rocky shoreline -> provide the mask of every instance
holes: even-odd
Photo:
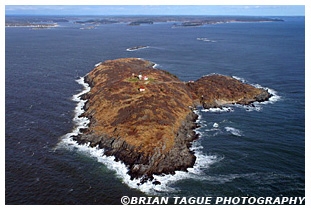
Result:
[[[211,77],[204,77],[194,82],[183,83],[175,76],[165,71],[153,68],[153,63],[135,58],[127,58],[103,62],[97,66],[85,77],[85,81],[91,87],[91,91],[81,96],[82,100],[87,100],[84,106],[85,112],[79,117],[86,117],[90,120],[89,128],[80,130],[81,134],[72,137],[80,144],[89,144],[89,146],[104,149],[104,154],[108,156],[114,156],[116,161],[122,161],[129,169],[128,173],[132,179],[139,179],[141,184],[149,180],[153,180],[153,175],[168,174],[173,174],[177,171],[185,171],[194,165],[196,158],[190,148],[193,141],[198,138],[198,134],[194,131],[198,126],[196,122],[198,116],[194,111],[196,106],[201,105],[205,108],[222,106],[229,103],[250,104],[255,101],[268,100],[271,95],[265,90],[248,85],[230,77],[219,75],[215,75]],[[141,80],[139,74],[147,75]],[[155,179],[153,184],[160,184]]]
[[[98,146],[100,149],[104,149],[104,154],[108,156],[114,156],[115,161],[122,161],[129,169],[128,173],[132,180],[138,178],[139,178],[141,184],[149,180],[153,180],[153,175],[168,174],[175,174],[175,171],[187,171],[187,169],[193,166],[196,160],[196,157],[190,148],[192,142],[200,136],[193,130],[198,127],[196,121],[198,117],[193,111],[187,117],[179,129],[175,140],[176,142],[173,148],[166,154],[162,154],[160,148],[154,151],[153,156],[147,156],[143,153],[136,151],[135,147],[129,144],[123,139],[121,137],[113,138],[104,134],[100,136],[89,132],[89,129],[81,130],[81,134],[72,137],[76,141],[80,144],[89,144],[89,146],[94,147]],[[153,184],[160,184],[156,179]]]

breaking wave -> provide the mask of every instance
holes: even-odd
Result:
[[[187,172],[181,171],[176,171],[174,175],[154,175],[154,180],[145,182],[144,184],[140,184],[140,179],[131,180],[128,174],[128,169],[126,165],[120,161],[115,161],[115,157],[104,155],[105,150],[98,147],[90,147],[89,144],[80,145],[72,138],[80,133],[80,129],[87,128],[90,121],[85,117],[79,117],[84,112],[83,108],[86,101],[81,99],[82,95],[90,91],[90,87],[84,81],[84,76],[75,81],[83,86],[83,91],[73,96],[72,100],[78,103],[75,109],[75,114],[73,119],[75,126],[71,132],[63,136],[57,146],[57,148],[63,148],[75,151],[91,157],[103,164],[110,170],[115,171],[117,177],[125,184],[130,187],[151,195],[156,195],[161,193],[178,191],[171,185],[180,180],[189,179],[202,179],[202,174],[205,178],[204,169],[208,168],[212,165],[220,161],[224,158],[218,155],[204,154],[203,147],[200,142],[200,139],[192,143],[191,149],[194,153],[196,157],[196,161],[193,167],[187,169]],[[255,103],[251,106],[234,105],[229,107],[196,110],[194,111],[198,116],[197,124],[205,123],[202,120],[202,116],[200,112],[233,112],[235,107],[242,107],[249,111],[260,111],[261,107],[261,104],[272,103],[280,99],[275,90],[268,89],[269,91],[273,95],[268,102]],[[223,134],[228,134],[241,137],[243,132],[235,128],[227,126],[223,127],[218,123],[214,122],[210,128],[203,131],[199,129],[194,130],[201,136],[211,133],[214,135]],[[159,181],[162,184],[156,185],[152,182]],[[262,87],[258,85],[256,87]],[[238,78],[243,81],[245,80]]]
[[[87,128],[90,121],[85,117],[79,117],[84,112],[83,108],[86,101],[81,99],[82,95],[90,91],[88,84],[84,82],[84,78],[82,77],[76,81],[84,87],[81,92],[73,96],[72,100],[78,103],[75,109],[75,114],[73,119],[75,126],[71,132],[61,137],[61,141],[57,145],[55,149],[66,149],[80,153],[91,157],[104,164],[108,169],[116,172],[116,176],[125,184],[132,188],[137,189],[148,194],[155,195],[164,192],[173,192],[178,190],[170,186],[174,183],[180,180],[187,179],[201,179],[203,170],[222,160],[224,158],[217,155],[210,155],[204,154],[203,149],[200,143],[200,140],[193,142],[189,150],[193,151],[196,157],[196,162],[192,168],[187,168],[188,172],[182,171],[176,171],[174,175],[154,175],[154,180],[145,182],[144,184],[140,184],[140,179],[131,180],[128,174],[128,169],[126,165],[120,161],[115,161],[115,157],[104,155],[105,150],[98,147],[90,147],[89,144],[79,144],[72,138],[80,133],[80,128]],[[198,110],[194,111],[199,117],[196,123],[200,123],[201,116]],[[156,185],[152,182],[158,181],[162,184]],[[196,133],[200,133],[197,129]]]
[[[197,38],[197,40],[205,42],[213,42],[213,43],[218,41],[213,40],[208,39],[210,38]]]
[[[207,137],[222,135],[231,135],[240,137],[243,136],[243,132],[239,129],[232,127],[232,122],[231,122],[227,120],[224,120],[220,122],[203,122],[201,128],[200,126],[200,130],[202,130],[202,132],[199,132],[204,136],[209,136]],[[231,126],[228,126],[229,125]]]
[[[266,87],[262,87],[261,85],[257,84],[251,84],[247,82],[248,81],[243,78],[241,78],[236,76],[232,76],[232,78],[236,79],[242,82],[243,83],[247,83],[257,88],[259,88],[267,90],[270,95],[271,93],[271,98],[270,96],[269,100],[262,102],[255,102],[249,105],[247,105],[233,104],[226,107],[216,108],[203,109],[200,111],[205,112],[223,113],[226,112],[232,112],[234,111],[234,107],[245,109],[245,111],[261,111],[263,107],[261,105],[272,104],[280,100],[281,100],[281,96],[278,95],[278,92],[273,89]],[[220,75],[216,73],[210,73],[212,74],[204,75],[205,76],[216,75]]]
[[[80,116],[84,111],[84,109],[83,108],[87,100],[82,100],[81,97],[84,94],[90,91],[90,88],[88,84],[84,82],[84,77],[80,77],[76,82],[83,86],[83,91],[73,96],[72,99],[73,101],[77,102],[77,104],[74,111],[75,114],[73,120],[76,126],[75,127],[72,132],[65,135],[64,137],[66,138],[80,134],[80,129],[82,129],[87,128],[89,123],[90,123],[89,119],[85,117],[80,117]]]
[[[274,103],[280,100],[281,98],[282,97],[278,95],[277,91],[276,91],[273,89],[266,87],[262,87],[261,85],[257,84],[251,84],[249,83],[251,85],[257,88],[265,89],[266,90],[272,95],[269,99],[268,101],[261,102],[257,102],[253,103],[256,105],[261,104],[269,104]],[[235,76],[231,76],[234,78],[244,83],[248,83],[244,78],[242,78]]]
[[[225,127],[225,129],[226,131],[231,133],[232,135],[237,136],[242,136],[242,132],[238,129],[231,127]]]
[[[200,111],[205,112],[213,112],[217,113],[222,112],[232,112],[235,110],[231,107],[222,107],[220,108],[215,108],[203,109]]]

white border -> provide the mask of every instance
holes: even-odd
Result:
[[[305,150],[306,160],[305,164],[306,168],[305,175],[306,206],[295,206],[295,208],[302,208],[309,207],[311,202],[310,199],[310,190],[309,188],[311,185],[309,176],[310,172],[310,142],[310,113],[309,109],[310,105],[310,95],[311,87],[309,83],[311,67],[310,66],[310,54],[310,36],[311,38],[310,29],[310,0],[297,0],[293,1],[275,0],[261,0],[245,1],[237,0],[239,1],[225,0],[214,1],[206,0],[193,0],[189,1],[171,0],[135,0],[127,1],[123,0],[103,1],[98,0],[78,1],[68,1],[53,0],[55,1],[48,0],[44,1],[40,0],[5,0],[1,5],[1,11],[5,13],[5,5],[305,5],[305,17],[306,21],[305,28],[306,32],[305,37],[305,101]],[[1,71],[1,76],[3,88],[1,88],[1,94],[4,100],[5,96],[5,58],[4,54],[5,50],[5,29],[4,31],[5,14],[1,15],[2,33],[1,46],[3,46],[2,52],[3,54],[2,59],[3,71]],[[2,195],[1,204],[5,205],[5,180],[4,176],[5,172],[5,165],[3,163],[2,167],[3,174],[2,181]],[[5,162],[5,130],[1,134],[1,146],[3,149],[2,163]],[[5,104],[3,99],[1,110],[2,122],[2,127],[5,129]],[[235,209],[246,208],[260,208],[263,206],[231,206],[229,207]],[[212,207],[213,208],[221,208],[225,206],[202,206],[204,209]],[[20,206],[23,208],[34,208],[34,206]],[[95,208],[104,208],[101,206],[91,206]],[[138,206],[132,206],[129,208],[138,208]],[[288,208],[293,208],[290,206],[281,206]],[[43,206],[37,206],[41,209]],[[145,206],[141,206],[139,207],[146,208]],[[115,206],[119,208],[121,206]],[[178,205],[177,208],[181,208]],[[202,207],[197,206],[195,208]]]

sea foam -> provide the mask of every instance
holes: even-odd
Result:
[[[75,81],[78,83],[82,85],[83,86],[83,90],[79,93],[75,95],[73,95],[72,100],[76,102],[77,102],[77,104],[74,111],[74,116],[73,121],[75,125],[73,129],[70,133],[68,133],[62,137],[62,140],[72,139],[72,136],[75,136],[81,133],[80,130],[81,129],[87,128],[89,123],[90,123],[89,119],[85,117],[81,117],[80,115],[85,112],[83,108],[87,100],[82,100],[81,97],[84,94],[90,91],[90,88],[88,84],[84,82],[84,77],[82,77]],[[62,142],[61,140],[60,144]]]
[[[226,131],[231,133],[232,135],[237,136],[242,136],[242,132],[238,129],[231,127],[227,127],[229,126],[225,127],[225,129]]]
[[[281,98],[282,97],[278,95],[278,92],[273,89],[266,87],[264,87],[258,84],[249,84],[257,88],[259,88],[264,89],[268,91],[268,93],[272,95],[269,99],[269,100],[262,102],[255,102],[254,105],[257,106],[255,105],[265,104],[269,104],[274,103],[280,100]],[[243,78],[242,78],[235,76],[231,76],[234,78],[238,80],[239,80],[244,83],[249,83]]]
[[[140,179],[133,179],[132,181],[128,173],[128,167],[120,161],[115,161],[115,157],[104,155],[105,150],[98,147],[90,147],[89,143],[85,144],[79,144],[72,138],[81,133],[79,129],[88,127],[90,121],[85,117],[80,117],[84,110],[83,108],[86,101],[81,99],[82,95],[90,91],[90,88],[88,84],[84,82],[84,78],[82,77],[75,81],[83,86],[83,90],[71,98],[74,101],[78,103],[75,109],[75,114],[73,120],[75,125],[72,131],[61,137],[61,140],[56,147],[56,149],[64,148],[69,150],[78,152],[91,157],[102,163],[109,169],[116,172],[116,176],[125,184],[130,187],[151,195],[157,195],[164,192],[172,192],[178,190],[170,186],[178,180],[189,179],[200,179],[204,169],[208,168],[211,165],[223,159],[215,155],[208,155],[203,153],[203,148],[201,145],[199,140],[192,142],[190,149],[196,157],[196,161],[193,167],[187,169],[187,172],[183,171],[176,171],[174,175],[170,174],[166,175],[154,175],[154,180],[145,182],[144,184],[140,184]],[[202,117],[199,111],[195,109],[195,113],[199,116],[196,122],[199,123]],[[153,184],[154,181],[158,181],[162,184],[157,185]],[[195,131],[200,134],[198,130]]]
[[[176,171],[174,175],[169,174],[167,175],[154,175],[154,180],[145,182],[144,184],[140,184],[140,180],[138,179],[131,180],[128,174],[128,169],[126,165],[120,161],[115,161],[115,157],[104,155],[104,150],[97,147],[90,147],[89,144],[80,145],[75,141],[73,140],[73,136],[80,134],[80,128],[88,128],[89,121],[87,118],[79,116],[84,112],[83,108],[86,101],[81,99],[82,95],[90,91],[88,84],[84,82],[84,78],[82,77],[76,81],[83,86],[83,91],[73,96],[72,100],[78,103],[75,109],[75,115],[73,119],[75,126],[71,132],[63,136],[61,141],[58,145],[58,148],[64,148],[77,151],[94,158],[99,162],[105,164],[107,168],[116,172],[116,176],[125,184],[132,188],[137,189],[147,194],[156,195],[167,192],[173,192],[178,190],[172,187],[172,184],[180,180],[187,179],[202,179],[204,174],[204,169],[208,168],[212,165],[222,160],[224,158],[217,155],[212,155],[204,154],[200,139],[191,143],[190,151],[193,151],[196,157],[196,161],[193,167],[187,169],[187,172],[183,171]],[[256,102],[251,106],[233,105],[235,106],[244,108],[248,111],[254,111],[252,110],[261,111],[261,104],[273,103],[280,98],[273,89],[266,89],[273,95],[268,102]],[[198,116],[198,120],[196,121],[198,124],[202,123],[202,116],[199,112],[230,112],[235,111],[231,105],[231,107],[204,109],[194,111]],[[236,136],[242,136],[242,132],[236,128],[225,126],[225,131]],[[220,130],[219,125],[213,124],[213,130]],[[198,129],[194,130],[200,135],[204,134]],[[153,184],[154,181],[158,181],[162,184],[158,185]],[[246,81],[244,79],[235,77],[244,82]],[[259,85],[253,85],[256,87],[263,88]]]
[[[228,112],[232,112],[234,111],[234,107],[245,109],[247,111],[261,111],[263,107],[261,105],[272,104],[280,100],[281,100],[281,96],[278,95],[278,92],[273,89],[266,87],[264,87],[258,84],[251,84],[249,83],[243,78],[235,76],[232,76],[232,78],[236,79],[242,82],[243,83],[247,83],[257,88],[259,88],[267,90],[270,95],[271,93],[271,98],[270,96],[269,100],[261,102],[254,102],[250,105],[247,105],[233,104],[226,107],[216,108],[203,109],[200,111],[205,112],[212,112],[219,113]],[[212,74],[205,75],[203,76],[218,75],[217,73],[216,73],[210,73]]]
[[[223,112],[232,112],[235,110],[231,107],[222,107],[220,108],[215,108],[203,109],[200,111],[205,112],[214,112],[218,113]]]

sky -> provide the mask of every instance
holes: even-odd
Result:
[[[136,5],[101,5],[104,3],[99,3],[100,5],[48,5],[10,5],[8,0],[5,5],[5,15],[229,15],[262,16],[305,16],[305,5],[152,5],[144,4]]]

